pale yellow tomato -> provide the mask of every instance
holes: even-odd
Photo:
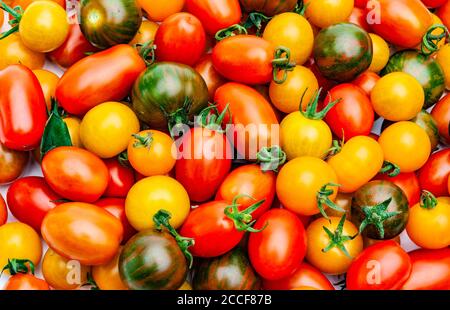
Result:
[[[0,71],[10,65],[17,64],[21,64],[27,67],[32,70],[42,68],[45,62],[45,54],[33,51],[26,46],[22,41],[18,33],[15,33],[1,40],[0,41]]]
[[[390,51],[389,47],[387,43],[384,39],[377,35],[370,32],[369,36],[370,36],[372,40],[373,50],[373,58],[370,66],[368,70],[374,72],[378,72],[380,71],[385,67],[389,60],[390,55]]]

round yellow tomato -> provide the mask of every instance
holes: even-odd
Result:
[[[157,22],[161,22],[166,18],[174,14],[180,12],[183,8],[186,0],[138,0],[138,2],[147,14],[147,17],[151,20]]]
[[[0,71],[10,65],[17,64],[21,64],[27,67],[32,70],[42,68],[45,62],[45,54],[34,51],[25,46],[20,37],[18,33],[15,33],[1,40],[0,41]]]
[[[8,259],[27,259],[32,261],[37,266],[40,261],[42,253],[42,247],[39,235],[29,226],[23,223],[17,222],[13,222],[0,226],[0,265],[2,269],[8,262]]]
[[[42,264],[42,272],[45,279],[48,284],[55,289],[60,290],[71,290],[78,289],[79,287],[87,282],[87,275],[89,271],[89,267],[81,265],[78,261],[68,259],[61,256],[49,248],[44,256]]]
[[[92,275],[93,279],[97,285],[101,290],[129,290],[122,281],[120,277],[119,268],[118,264],[121,251],[121,247],[116,255],[111,261],[106,264],[92,267]]]
[[[47,70],[41,69],[36,69],[38,70],[33,70],[33,72],[36,76],[39,81],[44,94],[45,99],[49,112],[51,109],[51,98],[56,96],[55,95],[56,86],[59,80],[59,77],[55,74],[54,73]]]
[[[43,53],[53,51],[63,44],[69,32],[69,25],[66,11],[59,5],[54,2],[48,1],[38,1],[30,4],[22,16],[19,26],[19,32],[24,44],[29,48],[35,51]]]
[[[379,115],[390,121],[403,121],[410,120],[416,116],[421,110],[424,104],[425,97],[423,88],[417,80],[409,74],[401,72],[394,72],[386,75],[377,81],[371,93],[371,101],[375,111]]]
[[[153,176],[141,180],[134,185],[130,190],[126,198],[125,209],[127,218],[131,225],[138,231],[154,228],[153,216],[161,209],[168,211],[171,215],[170,223],[175,229],[181,226],[185,220],[190,210],[190,202],[188,194],[182,185],[176,180],[167,176]]]
[[[390,51],[389,47],[387,43],[384,39],[377,35],[370,32],[369,36],[371,37],[373,48],[373,58],[370,66],[368,70],[374,72],[379,72],[385,67],[389,60],[390,55]]]
[[[309,225],[306,231],[308,248],[307,246],[306,260],[321,271],[328,274],[336,275],[345,273],[348,269],[353,260],[363,249],[363,239],[358,233],[358,229],[354,224],[349,221],[345,220],[345,217],[330,217],[329,220],[322,218],[317,219]],[[355,238],[351,239],[354,235],[358,235]],[[333,236],[333,238],[330,237],[330,232]]]
[[[338,191],[336,184],[337,182],[337,177],[331,166],[324,161],[314,157],[305,156],[296,158],[290,161],[282,167],[277,178],[276,185],[276,192],[279,199],[284,207],[298,214],[308,216],[316,214],[320,212],[319,206],[324,209],[327,207],[327,199],[334,201]]]
[[[275,46],[281,46],[289,48],[291,53],[291,61],[296,63],[298,66],[304,64],[310,56],[313,48],[314,37],[312,28],[309,22],[301,15],[291,12],[287,12],[275,16],[267,25],[264,31],[263,36],[264,39],[270,42]]]
[[[185,281],[183,284],[178,290],[193,290],[191,284],[189,282]]]
[[[269,95],[274,106],[279,110],[285,113],[298,112],[301,101],[303,95],[302,107],[305,108],[312,98],[319,87],[317,79],[311,70],[303,66],[296,66],[293,71],[288,72],[287,78],[285,82],[281,84],[278,84],[272,81],[269,88]]]
[[[446,86],[447,89],[450,90],[450,43],[445,45],[437,52],[436,57],[437,62],[438,62],[443,70],[445,78]]]
[[[80,134],[80,130],[81,120],[76,117],[71,116],[63,119],[67,126],[72,143],[72,145],[79,148],[83,148],[83,143],[82,145]]]
[[[431,150],[431,145],[430,140],[426,132],[417,124],[407,121],[401,121],[393,124],[383,131],[378,141],[383,151],[385,160],[400,167],[401,172],[412,172],[417,170],[423,166],[429,157]]]
[[[127,147],[131,136],[139,131],[140,125],[136,115],[131,108],[126,105],[119,102],[105,102],[91,109],[83,118],[80,127],[80,133],[81,141],[85,148],[95,154],[102,158],[111,158],[123,152]]]
[[[145,20],[141,23],[141,25],[136,35],[133,39],[129,44],[131,45],[140,44],[144,44],[154,40],[156,32],[159,26],[157,23],[151,21]]]
[[[354,6],[354,0],[306,0],[303,4],[307,6],[305,14],[308,20],[313,24],[320,28],[324,28],[337,23],[342,22],[346,22],[352,11]]]
[[[154,130],[145,130],[133,136],[128,145],[128,159],[133,168],[141,174],[145,176],[162,175],[169,173],[173,168],[176,162],[175,156],[172,155],[172,147],[175,143],[170,136],[160,131]]]

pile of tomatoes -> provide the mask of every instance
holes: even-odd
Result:
[[[83,0],[66,2],[76,8],[75,12],[61,0],[2,0],[0,22],[5,25],[0,41],[0,183],[4,197],[0,194],[0,264],[6,289],[62,290],[88,288],[105,290],[150,289],[247,290],[268,289],[332,290],[340,286],[351,290],[450,289],[450,93],[449,0]],[[43,172],[30,177],[30,161]],[[404,241],[414,243],[416,249],[407,253]]]

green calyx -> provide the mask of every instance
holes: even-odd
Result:
[[[133,144],[133,147],[136,148],[144,148],[150,149],[152,145],[153,141],[153,133],[149,132],[143,135],[138,134],[134,134],[132,135],[135,139],[136,140]]]
[[[12,276],[20,273],[21,274],[27,274],[30,272],[34,275],[35,271],[35,267],[33,262],[31,260],[25,259],[8,259],[8,262],[6,266],[4,266],[0,274],[0,276],[6,270],[8,270]]]
[[[344,214],[341,219],[337,227],[334,232],[331,232],[327,227],[323,226],[324,231],[325,231],[328,236],[330,241],[328,245],[321,251],[325,253],[336,247],[344,253],[347,257],[351,259],[352,258],[345,247],[345,242],[349,241],[354,239],[357,235],[353,236],[349,236],[343,235],[343,230],[344,224],[346,220],[346,215]]]
[[[13,17],[9,22],[9,25],[13,27],[9,30],[1,34],[0,39],[0,40],[3,39],[16,32],[19,31],[19,24],[21,20],[23,13],[23,9],[19,6],[17,6],[13,8],[10,7],[1,0],[0,1],[0,9],[1,9],[6,12]]]
[[[384,222],[388,219],[401,213],[400,211],[388,212],[387,209],[393,198],[390,198],[377,205],[373,206],[366,206],[362,207],[362,210],[365,216],[365,217],[361,224],[359,228],[359,231],[361,234],[368,225],[374,225],[378,231],[378,232],[382,240],[384,237],[385,232],[384,229]]]
[[[291,62],[291,53],[289,48],[281,46],[276,48],[274,55],[274,59],[272,60],[273,72],[273,79],[276,84],[281,84],[285,82],[287,78],[288,71],[293,71],[296,65],[296,64]],[[279,72],[283,72],[282,77],[278,78]]]
[[[429,210],[433,209],[437,206],[438,202],[436,198],[431,192],[424,190],[423,189],[420,199],[420,207],[425,209],[429,209]]]
[[[215,131],[222,133],[226,132],[222,128],[223,122],[226,115],[228,114],[229,118],[229,124],[231,124],[232,119],[232,115],[229,109],[229,104],[227,104],[224,110],[220,114],[217,105],[211,105],[202,110],[199,115],[197,124],[203,127]]]
[[[421,52],[423,55],[428,56],[439,50],[439,46],[438,45],[440,41],[444,39],[449,38],[450,34],[447,28],[442,24],[436,24],[432,26],[431,26],[426,33],[422,39]],[[437,29],[441,29],[442,31],[438,34],[433,34],[433,32]]]
[[[337,211],[345,213],[345,210],[340,207],[333,202],[330,198],[330,196],[334,193],[333,189],[328,187],[339,187],[340,185],[333,183],[327,183],[317,192],[316,197],[318,207],[323,217],[329,220],[329,218],[325,211],[325,209],[327,206]]]
[[[286,153],[282,150],[280,146],[276,145],[271,147],[263,147],[257,154],[257,161],[260,165],[262,171],[264,172],[269,171],[273,171],[277,172],[279,167],[285,163],[287,159]]]
[[[305,4],[304,1],[300,0],[299,0],[296,5],[293,12],[298,14],[304,16],[307,8],[309,5],[309,3]]]
[[[229,27],[218,31],[215,35],[215,39],[218,41],[220,41],[232,36],[239,35],[244,35],[248,34],[247,30],[245,27],[238,24],[235,24]]]
[[[301,101],[299,106],[299,110],[302,115],[307,118],[313,120],[322,120],[326,115],[335,105],[341,101],[341,99],[338,99],[328,103],[323,110],[322,109],[319,113],[318,108],[318,104],[322,88],[316,90],[310,100],[307,106],[305,111],[303,111],[302,104],[305,96],[308,89],[305,90],[301,98]]]
[[[387,174],[390,177],[394,177],[399,175],[401,171],[400,167],[397,165],[393,163],[386,161],[384,161],[383,166],[379,172],[383,174]]]
[[[186,97],[182,107],[171,113],[167,112],[163,106],[159,107],[161,111],[166,119],[168,123],[168,128],[170,133],[173,137],[174,132],[183,132],[183,125],[190,125],[189,114],[193,103],[190,98]],[[174,128],[177,129],[177,127],[180,127],[179,130],[174,130]]]
[[[128,152],[126,150],[119,154],[118,158],[117,158],[119,162],[123,167],[130,168],[130,165],[128,156]]]
[[[153,44],[153,40],[151,40],[143,44],[139,43],[134,45],[134,47],[138,52],[139,54],[146,64],[148,66],[152,65],[155,62],[156,56],[155,52],[157,47]]]
[[[261,206],[265,201],[265,199],[260,200],[242,211],[238,209],[239,205],[237,202],[238,199],[245,197],[257,200],[248,195],[242,195],[237,195],[233,200],[231,204],[225,208],[224,212],[226,216],[232,220],[235,226],[236,230],[241,231],[245,231],[254,233],[259,232],[265,229],[265,227],[259,230],[255,229],[251,227],[256,221],[253,219],[251,214]]]
[[[175,239],[181,250],[187,259],[189,264],[189,268],[191,268],[193,263],[193,255],[189,252],[188,248],[194,245],[195,243],[194,238],[189,238],[183,237],[170,225],[169,221],[171,218],[171,213],[165,210],[160,210],[154,215],[153,219],[156,229],[161,231],[164,226],[167,230]]]
[[[85,287],[88,286],[90,287],[90,290],[100,290],[100,289],[95,281],[90,271],[89,273],[88,271],[87,276],[87,282],[81,286]]]
[[[329,148],[325,153],[325,155],[332,156],[336,155],[337,154],[341,151],[344,144],[344,140],[340,141],[336,140],[333,140],[332,143],[332,147]]]
[[[259,36],[261,35],[261,31],[263,27],[263,24],[268,23],[272,18],[258,12],[253,12],[248,15],[248,16],[243,25],[244,28],[249,29],[255,27],[257,31],[256,30],[256,35]]]

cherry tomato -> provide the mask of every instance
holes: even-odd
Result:
[[[426,162],[431,152],[431,145],[430,140],[426,132],[418,125],[414,123],[405,121],[395,123],[384,130],[381,135],[378,141],[382,148],[384,153],[385,160],[390,162],[399,166],[401,172],[412,172],[421,168]]]
[[[322,1],[309,0],[303,2],[307,7],[305,15],[311,23],[315,25],[320,28],[324,28],[337,23],[346,21],[350,15],[352,11],[354,4],[354,0],[324,0]]]
[[[8,216],[8,211],[3,197],[0,193],[0,226],[1,226],[7,222]]]
[[[450,87],[450,44],[447,44],[442,47],[439,50],[436,55],[436,60],[439,64],[444,72],[446,84],[446,87],[449,91]]]
[[[376,34],[370,33],[369,36],[371,37],[373,49],[373,56],[371,64],[368,70],[374,72],[379,72],[385,67],[389,60],[390,54],[390,50],[388,45],[384,39]]]
[[[364,9],[355,6],[352,11],[350,15],[347,19],[347,22],[352,23],[357,25],[363,29],[368,32],[370,31],[370,27],[368,23],[367,24],[366,15]]]
[[[24,152],[12,150],[0,143],[0,183],[1,185],[9,183],[17,179],[23,172],[27,165],[29,161],[29,152]]]
[[[154,41],[157,30],[159,26],[157,23],[151,21],[145,20],[143,20],[139,29],[136,35],[133,39],[129,44],[133,46],[133,45],[140,44],[145,44],[151,41]]]
[[[20,6],[24,11],[31,3],[36,2],[41,0],[13,0],[12,3],[12,5],[13,7]],[[63,8],[65,9],[66,7],[66,2],[63,0],[43,0],[46,1],[50,1],[54,2],[59,5]]]
[[[100,290],[129,290],[122,281],[120,277],[118,263],[119,265],[119,259],[121,251],[121,247],[114,258],[106,264],[92,267],[92,275],[93,279],[97,285]]]
[[[122,224],[115,217],[105,210],[94,205],[78,202],[71,202],[62,204],[49,211],[44,220],[41,227],[42,236],[52,250],[62,256],[70,259],[77,260],[82,264],[87,265],[99,265],[104,264],[111,260],[117,252],[122,239],[123,231]]]
[[[43,280],[38,278],[33,275],[29,274],[23,274],[19,273],[11,277],[5,285],[4,290],[27,290],[25,291],[34,290],[50,290],[49,285]]]
[[[449,196],[447,185],[450,174],[450,149],[448,148],[439,151],[431,155],[426,163],[419,172],[418,176],[421,189],[426,190],[430,192],[437,197],[444,196]]]
[[[134,185],[135,181],[134,171],[128,167],[122,164],[115,158],[111,159],[103,160],[109,172],[109,180],[107,188],[104,194],[105,197],[110,197],[125,198],[130,188]]]
[[[109,177],[107,168],[103,161],[93,154],[85,150],[74,147],[59,147],[52,150],[45,155],[42,161],[42,170],[46,181],[51,188],[57,193],[63,197],[74,201],[93,202],[99,199],[103,194],[107,188]]]
[[[279,280],[291,275],[303,260],[306,252],[306,244],[307,240],[305,231],[303,225],[296,215],[288,210],[278,209],[272,209],[261,216],[254,225],[254,229],[264,229],[260,232],[251,234],[249,238],[248,249],[250,261],[257,273],[261,275],[264,279],[273,280]]]
[[[438,250],[432,250],[420,249],[410,252],[409,254],[412,266],[411,272],[409,277],[402,287],[403,290],[450,290],[450,249],[448,248]]]
[[[436,120],[438,127],[439,133],[443,142],[449,144],[450,144],[450,132],[449,128],[450,124],[450,93],[444,97],[436,104],[431,113],[432,117]]]
[[[199,61],[195,66],[195,70],[201,75],[205,82],[208,88],[209,98],[211,102],[214,100],[214,96],[217,89],[221,86],[227,82],[213,67],[212,58],[211,54],[205,54]]]
[[[74,147],[83,148],[83,145],[81,140],[80,131],[81,121],[79,118],[75,117],[66,117],[63,119],[66,124],[67,125],[72,144]]]
[[[156,33],[154,42],[157,47],[156,52],[156,58],[160,61],[169,61],[181,63],[193,66],[200,58],[204,54],[206,45],[206,36],[205,31],[199,19],[193,15],[188,13],[177,13],[164,20],[160,25]]]
[[[160,22],[172,15],[181,11],[185,4],[185,0],[137,0],[138,3],[145,11],[150,20],[157,22]]]
[[[370,97],[370,95],[376,83],[380,78],[376,73],[368,71],[366,71],[358,76],[352,83],[353,84],[359,87]]]
[[[219,30],[230,27],[235,24],[239,24],[242,15],[240,6],[238,0],[186,0],[186,10],[197,17],[201,21],[205,28],[206,32],[210,35],[215,35]]]
[[[446,0],[422,0],[422,1],[427,7],[432,8],[437,8],[443,5],[448,1]]]
[[[400,289],[409,277],[411,270],[411,262],[407,253],[401,248],[397,242],[389,240],[375,244],[367,248],[354,259],[347,273],[346,281],[348,290],[393,290]]]
[[[391,182],[400,187],[406,196],[407,197],[409,206],[411,207],[418,203],[420,199],[420,194],[421,190],[419,182],[416,173],[412,172],[405,173],[401,173],[396,176],[392,177],[387,174],[380,174],[375,177],[376,180],[383,180]]]
[[[21,64],[27,67],[32,70],[42,68],[45,62],[45,54],[34,51],[25,46],[20,37],[19,34],[15,33],[1,40],[0,41],[0,53],[2,56],[0,59],[0,70],[4,69],[9,65],[17,64]]]
[[[56,86],[59,80],[59,78],[57,75],[50,71],[42,69],[36,69],[38,70],[33,70],[33,72],[37,78],[41,86],[44,96],[47,107],[47,108],[50,112],[51,109],[51,98],[56,96],[55,95]]]
[[[371,102],[364,91],[360,88],[352,84],[344,83],[332,88],[324,101],[324,106],[328,105],[330,102],[341,99],[326,115],[325,120],[329,125],[334,134],[340,139],[344,139],[347,140],[355,136],[362,135],[368,135],[372,130],[374,119],[374,113]]]
[[[128,220],[126,216],[125,209],[125,199],[119,198],[103,198],[94,203],[95,205],[104,209],[114,216],[121,222],[123,229],[123,238],[122,243],[126,243],[132,236],[136,234],[136,230],[132,227]]]
[[[446,1],[442,6],[441,5],[437,11],[437,16],[443,21],[444,25],[448,28],[450,27],[450,5],[449,1]]]

